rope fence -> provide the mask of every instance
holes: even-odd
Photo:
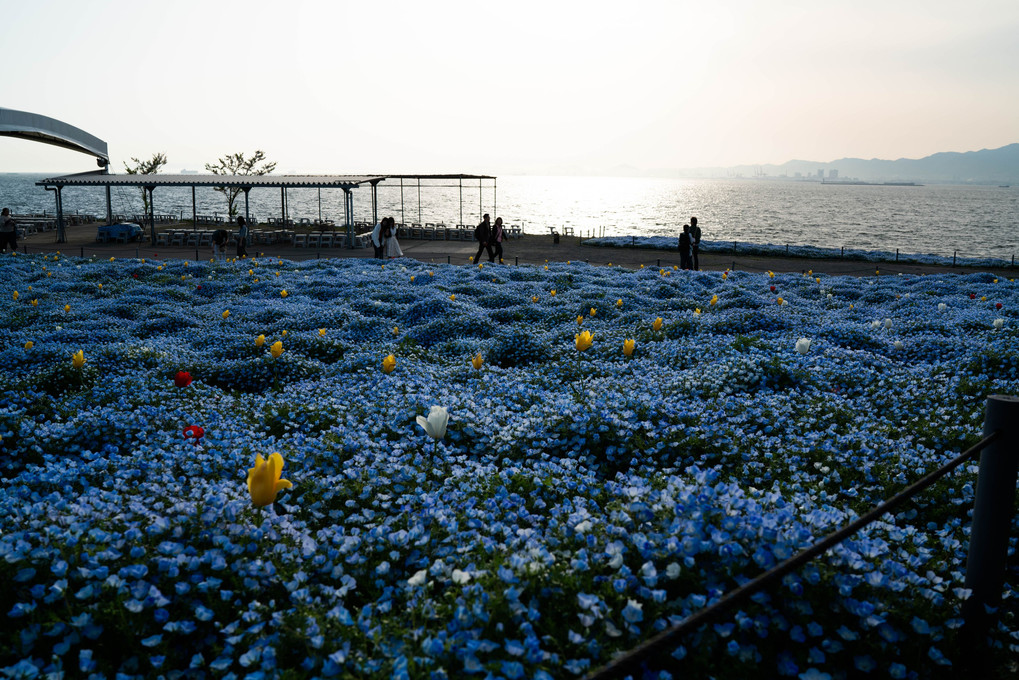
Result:
[[[601,668],[586,676],[584,680],[605,680],[622,677],[639,671],[641,665],[650,658],[677,648],[685,635],[725,615],[757,593],[772,585],[926,489],[978,454],[981,454],[965,586],[974,591],[962,610],[973,639],[978,639],[991,623],[987,607],[993,608],[1000,601],[1014,502],[1019,454],[1019,397],[994,395],[988,397],[983,438],[977,444],[852,522],[738,588],[724,595],[720,599],[616,658]]]

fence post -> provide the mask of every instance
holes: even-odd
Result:
[[[996,608],[1000,603],[1004,579],[1010,528],[1013,516],[1019,458],[1019,397],[1004,395],[990,395],[987,399],[983,434],[985,438],[998,430],[1001,436],[981,451],[972,523],[971,536],[966,566],[965,587],[973,592],[964,603],[963,613],[974,641],[981,645],[990,620],[984,605]]]

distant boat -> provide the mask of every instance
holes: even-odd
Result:
[[[999,185],[999,188],[1010,188],[1010,185]]]

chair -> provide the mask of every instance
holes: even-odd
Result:
[[[422,236],[422,228],[421,224],[412,224],[410,229],[410,233],[409,238],[414,239],[420,239]]]
[[[179,246],[183,247],[185,240],[185,232],[175,232],[172,237],[170,242],[170,246]]]
[[[299,234],[294,236],[293,241],[293,245],[296,247],[307,247],[308,243],[308,236],[305,234]]]
[[[318,233],[310,233],[307,238],[307,243],[308,247],[314,247],[316,248],[320,246],[320,241],[321,235]]]
[[[321,234],[320,239],[319,245],[324,248],[328,248],[333,246],[333,234],[329,233]]]
[[[435,236],[435,230],[434,226],[430,225],[426,225],[421,231],[421,238],[428,240],[434,240]]]
[[[198,235],[194,232],[187,234],[186,245],[193,246],[197,245],[198,241]]]
[[[159,232],[156,236],[156,245],[164,246],[169,244],[169,238],[167,232]]]

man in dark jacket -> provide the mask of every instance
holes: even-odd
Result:
[[[494,257],[490,242],[491,230],[490,218],[488,214],[483,214],[483,220],[476,228],[474,234],[475,238],[479,243],[479,249],[473,260],[475,264],[480,263],[482,253],[487,251],[490,260]]]
[[[679,238],[678,246],[680,257],[681,269],[687,270],[692,268],[691,253],[691,244],[690,225],[683,225],[683,231]]]

